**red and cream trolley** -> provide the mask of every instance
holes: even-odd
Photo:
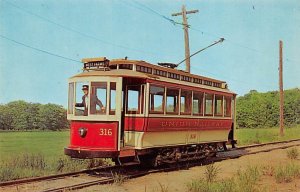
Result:
[[[109,60],[105,58],[91,58],[82,60],[84,64],[83,72],[72,77],[69,80],[68,121],[70,119],[70,144],[65,150],[65,154],[75,158],[112,158],[121,162],[126,159],[132,158],[137,162],[150,159],[155,163],[176,161],[181,159],[202,158],[210,153],[214,153],[221,148],[225,148],[228,142],[234,143],[235,115],[235,94],[228,89],[226,82],[196,75],[175,69],[151,64],[144,61],[121,59]],[[76,103],[82,102],[82,85],[88,85],[89,99],[84,107],[77,107]],[[91,100],[94,96],[102,102],[103,106],[98,106]]]

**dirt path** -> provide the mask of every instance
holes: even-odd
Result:
[[[165,191],[172,192],[183,192],[187,191],[187,185],[191,180],[204,177],[205,166],[197,166],[199,167],[194,167],[187,170],[176,171],[167,173],[158,173],[152,174],[135,179],[130,180],[123,183],[122,185],[118,186],[114,184],[112,185],[95,186],[88,188],[80,190],[80,191],[85,192],[95,191],[114,192],[159,192],[164,191],[161,189],[168,189]],[[274,166],[274,167],[286,165],[287,162],[292,161],[287,158],[286,152],[288,149],[283,149],[270,152],[262,153],[251,155],[240,157],[242,158],[228,160],[216,163],[214,164],[221,169],[218,175],[218,179],[232,178],[238,172],[236,171],[245,169],[248,165],[256,165],[260,167],[265,166]],[[294,192],[300,192],[300,179],[295,179],[289,183],[276,183],[274,176],[269,176],[263,175],[260,180],[258,185],[270,192],[285,192],[289,191]],[[294,161],[300,166],[300,158]],[[298,151],[300,151],[300,147],[297,147]]]

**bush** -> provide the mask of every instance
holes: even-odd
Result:
[[[116,173],[112,173],[113,181],[114,179],[114,184],[119,186],[123,184],[126,178],[125,176],[120,173],[114,172]]]
[[[206,166],[205,177],[204,179],[193,180],[193,181],[187,184],[188,191],[191,192],[258,192],[264,190],[257,187],[256,186],[258,181],[259,181],[261,174],[257,166],[249,166],[243,171],[239,171],[236,176],[226,180],[216,181],[217,176],[220,169],[211,164],[212,165]]]
[[[3,161],[0,162],[0,181],[6,181],[23,178],[41,176],[58,173],[65,172],[70,172],[82,170],[91,168],[97,166],[108,165],[112,163],[106,159],[89,159],[85,160],[73,159],[65,156],[58,159],[48,159],[46,160],[44,155],[38,154],[28,154],[24,153],[8,159],[5,162]]]
[[[290,159],[297,159],[299,155],[299,152],[297,148],[292,148],[288,150],[287,151],[287,157]]]
[[[290,163],[285,166],[284,167],[280,166],[275,169],[275,179],[277,183],[286,183],[290,182],[295,178],[299,178],[300,176],[300,166],[295,164],[296,163]]]
[[[256,185],[259,180],[261,176],[261,173],[257,166],[249,166],[243,171],[238,171],[236,179],[236,186],[238,190],[236,191],[246,192],[250,192],[259,191]]]
[[[189,192],[232,192],[236,191],[234,181],[231,179],[227,179],[229,180],[224,180],[216,182],[207,182],[203,180],[195,180],[188,184],[187,187]]]
[[[212,182],[216,180],[219,172],[220,172],[220,168],[218,167],[216,167],[213,163],[208,165],[207,164],[205,172],[204,175],[205,173],[205,178],[207,182]]]

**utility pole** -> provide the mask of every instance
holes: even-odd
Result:
[[[284,108],[284,101],[283,84],[283,55],[282,53],[283,43],[280,39],[279,44],[279,82],[280,100],[280,136],[284,136],[284,114],[283,116]]]
[[[172,14],[172,16],[177,16],[182,15],[183,21],[184,36],[185,44],[185,50],[186,66],[186,70],[189,74],[190,72],[190,56],[189,43],[189,39],[188,30],[189,26],[187,20],[187,14],[197,13],[199,11],[197,10],[186,11],[185,5],[182,6],[182,10],[181,12]]]

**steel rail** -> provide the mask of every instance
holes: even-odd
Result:
[[[290,144],[292,145],[282,146],[267,149],[250,152],[246,152],[238,154],[230,154],[227,156],[221,156],[213,157],[207,160],[199,162],[191,162],[188,166],[185,164],[175,166],[177,167],[158,168],[145,171],[141,171],[137,173],[125,176],[124,175],[124,179],[130,179],[146,175],[152,173],[164,172],[168,171],[172,171],[183,168],[187,168],[199,165],[203,165],[208,164],[214,162],[219,162],[225,160],[238,158],[242,156],[272,151],[272,150],[283,149],[295,146],[299,146],[300,144]],[[125,166],[104,166],[100,167],[91,169],[87,169],[80,171],[47,176],[15,180],[11,181],[3,182],[0,183],[0,187],[8,186],[12,185],[23,184],[40,181],[57,179],[67,177],[83,174],[87,174],[93,171],[99,171],[112,170],[120,168]],[[58,188],[45,190],[44,192],[54,192],[68,190],[73,190],[80,189],[94,185],[113,183],[115,179],[112,177],[104,177],[104,178],[92,181],[61,187]],[[262,146],[273,145],[298,141],[300,141],[300,139],[293,139],[293,140],[273,142],[243,146],[230,150],[223,152],[219,152],[225,154],[229,152],[235,152],[245,150],[249,148],[262,147]]]
[[[300,144],[291,144],[291,145],[275,147],[275,148],[266,149],[252,152],[248,152],[243,154],[232,155],[224,157],[214,157],[205,161],[199,162],[190,163],[188,166],[183,162],[175,167],[171,167],[161,168],[151,169],[147,171],[142,171],[132,175],[125,176],[124,179],[129,179],[136,178],[142,176],[147,175],[151,173],[155,173],[173,171],[181,169],[188,169],[188,168],[200,165],[206,165],[214,162],[218,162],[230,159],[233,159],[248,155],[250,155],[264,152],[268,152],[279,149],[283,149],[295,146],[300,146]],[[94,185],[105,184],[114,182],[114,178],[109,178],[111,179],[106,179],[88,182],[69,186],[52,189],[44,191],[42,192],[62,192],[66,190],[76,190],[80,189]],[[300,141],[300,139],[297,139],[289,141],[271,142],[270,145],[275,144],[287,143],[296,141]],[[270,144],[268,143],[263,143],[265,144],[251,145],[250,144],[249,148],[258,147],[264,146]],[[243,146],[241,150],[248,148],[246,147],[248,146]],[[225,153],[227,152],[222,152]]]
[[[47,180],[57,179],[63,177],[73,176],[85,173],[89,173],[91,171],[105,169],[116,168],[116,166],[102,166],[104,167],[100,167],[89,169],[85,169],[80,171],[65,173],[58,174],[46,176],[37,177],[14,180],[2,182],[0,182],[0,187],[12,185],[28,183],[33,182]]]

